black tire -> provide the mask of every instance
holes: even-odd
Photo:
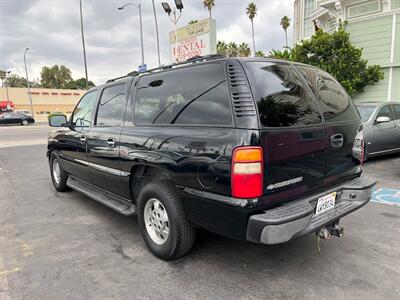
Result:
[[[55,188],[58,192],[64,192],[70,189],[67,187],[68,174],[64,171],[60,162],[59,161],[59,157],[57,153],[56,152],[52,152],[50,156],[50,162],[49,160],[50,166],[50,173],[53,184]],[[58,163],[59,168],[60,172],[60,180],[57,182],[53,171],[54,161],[57,161]]]
[[[143,237],[146,244],[152,253],[159,258],[166,260],[174,260],[184,255],[190,251],[193,246],[195,241],[196,231],[194,227],[189,223],[186,217],[181,203],[176,194],[175,189],[167,182],[159,181],[153,181],[145,185],[142,189],[139,196],[137,204],[138,223]],[[168,215],[169,234],[164,244],[160,245],[153,241],[146,228],[144,217],[144,210],[147,202],[153,198],[157,199],[164,207]]]

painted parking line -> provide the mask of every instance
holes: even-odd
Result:
[[[391,205],[400,206],[400,190],[387,188],[380,188],[374,191],[373,190],[371,201],[374,202],[382,203]]]

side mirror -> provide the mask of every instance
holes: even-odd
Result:
[[[376,123],[384,123],[389,122],[391,121],[390,117],[385,116],[381,116],[376,119]]]
[[[64,127],[67,122],[67,117],[64,115],[53,115],[49,116],[48,120],[51,127]]]

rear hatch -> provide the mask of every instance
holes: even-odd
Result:
[[[313,99],[312,93],[293,66],[287,63],[280,63],[264,61],[249,61],[244,63],[252,89],[257,104],[260,124],[260,137],[264,152],[264,200],[266,205],[274,205],[286,201],[299,198],[323,186],[326,156],[326,134],[324,125],[316,103]]]
[[[342,86],[329,74],[317,68],[300,65],[297,68],[313,91],[325,121],[327,148],[327,154],[324,179],[326,186],[342,181],[353,178],[361,172],[361,160],[353,155],[353,145],[357,135],[361,135],[362,127],[359,114],[354,104]]]
[[[289,63],[266,61],[248,61],[244,64],[257,105],[260,125],[260,137],[264,152],[264,204],[269,206],[300,198],[346,178],[354,177],[359,170],[360,162],[352,157],[353,142],[360,125],[359,116],[353,104],[337,82],[323,72],[326,85],[321,85],[319,78],[315,78],[313,83],[310,77],[302,78],[319,69],[311,68],[302,71]],[[333,97],[328,105],[330,109],[325,111],[320,103],[326,103],[327,96]],[[316,93],[312,85],[314,83],[321,89],[328,92]],[[343,145],[336,147],[340,141],[343,136]],[[330,146],[332,136],[335,147]],[[329,123],[323,122],[323,115]]]

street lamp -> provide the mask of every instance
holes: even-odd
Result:
[[[164,10],[168,15],[169,16],[171,21],[174,25],[175,39],[175,59],[177,63],[178,61],[178,55],[177,51],[178,43],[177,28],[177,24],[182,14],[183,4],[181,0],[175,0],[175,6],[172,10],[168,3],[166,2],[162,2],[162,5]],[[179,10],[179,14],[178,16],[177,9]],[[172,11],[172,15],[171,17],[171,13]]]
[[[30,89],[30,85],[29,80],[27,66],[26,62],[26,58],[27,52],[31,49],[27,48],[26,47],[24,54],[24,62],[26,75],[27,85],[28,93],[30,102],[31,112],[33,117],[34,113],[32,99]]]
[[[86,82],[86,88],[88,88],[88,76],[87,65],[86,52],[84,34],[83,22],[82,7],[82,0],[80,0],[79,5],[80,3],[80,17],[81,35],[82,43],[84,59],[85,76]]]
[[[141,53],[142,59],[141,66],[144,66],[144,53],[143,36],[142,18],[141,7],[141,3],[137,4],[133,3],[128,3],[120,7],[118,7],[118,10],[122,10],[126,7],[131,5],[137,7],[139,11],[140,27],[141,49]]]

